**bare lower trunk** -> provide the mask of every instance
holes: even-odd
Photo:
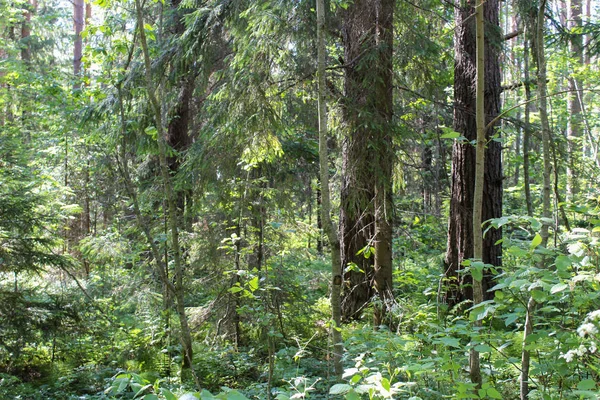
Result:
[[[522,350],[521,370],[520,381],[520,400],[528,400],[529,388],[530,355],[530,352],[527,348],[527,338],[533,333],[533,315],[535,307],[535,302],[533,298],[529,298],[526,311],[526,318],[524,328]]]
[[[391,166],[394,159],[390,125],[392,113],[392,62],[393,18],[394,2],[390,0],[357,0],[344,12],[343,33],[344,55],[349,64],[345,71],[344,121],[348,131],[343,144],[343,154],[340,223],[342,267],[346,271],[342,307],[344,319],[358,318],[373,296],[378,295],[378,303],[386,305],[387,301],[382,297],[392,293],[380,286],[378,290],[374,285],[391,285],[391,252],[385,249],[391,245],[391,191]],[[377,312],[385,313],[385,307]],[[377,257],[378,247],[381,253]]]

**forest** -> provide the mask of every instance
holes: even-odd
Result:
[[[139,399],[144,400],[243,399],[410,399],[600,399],[600,2],[591,0],[0,0],[0,399]]]

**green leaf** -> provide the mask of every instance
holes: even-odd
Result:
[[[240,292],[244,290],[242,287],[238,286],[235,286],[231,287],[228,291],[231,293],[236,293]]]
[[[555,261],[555,265],[558,271],[563,271],[565,270],[572,265],[572,263],[570,257],[564,255],[559,255],[556,259]]]
[[[389,380],[390,379],[384,378],[381,379],[381,384],[383,388],[387,391],[390,391],[391,384]]]
[[[200,394],[200,399],[205,400],[212,400],[216,399],[208,390],[204,389]]]
[[[448,131],[440,136],[441,139],[455,139],[460,137],[461,135],[460,133],[453,131]]]
[[[532,250],[534,249],[542,243],[542,238],[537,232],[534,238],[531,243],[530,248]]]
[[[511,313],[506,316],[505,322],[505,326],[508,326],[513,323],[518,319],[519,315],[516,313]]]
[[[577,388],[580,390],[590,390],[595,388],[596,386],[596,384],[594,380],[590,379],[580,381],[577,385]]]
[[[258,276],[256,277],[255,277],[248,282],[248,285],[251,291],[253,292],[259,288],[259,280]]]
[[[236,390],[232,390],[229,392],[227,392],[227,400],[249,400],[249,399],[238,391]]]
[[[459,348],[461,347],[459,339],[450,337],[444,337],[439,340],[441,343],[449,347]]]
[[[502,399],[502,395],[494,388],[492,387],[487,389],[487,396],[494,399]]]
[[[153,386],[152,384],[148,384],[138,389],[137,387],[133,390],[137,390],[136,394],[134,395],[134,399],[136,398],[145,392],[145,391]],[[134,384],[131,384],[132,388],[134,388]],[[146,398],[145,396],[144,398]]]
[[[517,257],[524,257],[528,255],[528,253],[524,250],[519,247],[515,246],[511,246],[508,250],[507,248],[508,253],[509,253]]]
[[[551,289],[551,293],[553,294],[561,292],[569,288],[569,285],[564,283],[558,283],[560,284],[555,284]]]
[[[353,387],[348,384],[335,384],[330,388],[329,393],[329,394],[336,395],[342,395],[348,393],[352,388]]]
[[[352,390],[346,394],[345,397],[346,400],[361,400],[361,397],[356,391]]]
[[[161,388],[160,391],[162,395],[167,399],[165,400],[177,400],[177,398],[172,392],[165,388]]]
[[[471,267],[471,272],[473,279],[475,279],[477,281],[482,281],[483,277],[483,267],[476,266],[477,263],[473,263],[473,264]]]
[[[475,350],[481,353],[491,352],[492,350],[492,348],[488,345],[484,344],[480,344],[476,346],[475,345]]]
[[[155,394],[147,394],[141,399],[144,400],[159,400],[159,397]]]

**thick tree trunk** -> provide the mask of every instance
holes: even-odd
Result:
[[[82,59],[82,39],[81,32],[83,31],[84,23],[84,0],[73,0],[73,14],[75,38],[74,47],[73,67],[74,79],[75,79],[74,88],[76,89],[80,88],[81,69]]]
[[[446,301],[449,306],[453,306],[465,300],[473,300],[473,293],[470,277],[457,273],[463,260],[473,257],[473,202],[475,175],[475,147],[471,144],[456,141],[453,147],[451,196],[447,251],[445,260],[447,284]],[[456,27],[455,31],[454,130],[462,134],[469,142],[476,139],[475,96],[475,20],[472,16],[475,9],[470,5],[465,6],[458,0],[455,10]],[[501,89],[498,56],[500,43],[498,11],[498,0],[487,0],[484,6],[484,19],[486,23],[485,58],[485,114],[487,123],[497,116],[500,108],[500,95]],[[482,221],[500,217],[502,213],[502,182],[501,143],[491,140],[495,133],[494,127],[490,127],[486,132],[487,144],[485,155],[485,170],[483,196]],[[482,259],[484,263],[500,266],[502,246],[495,243],[503,236],[500,230],[490,229],[484,238]],[[484,299],[489,299],[494,296],[488,290],[493,284],[491,275],[487,272],[482,280]]]
[[[391,299],[392,271],[391,236],[392,207],[391,200],[391,167],[394,158],[390,125],[392,114],[392,51],[394,2],[390,0],[356,0],[344,14],[343,33],[344,56],[346,61],[344,119],[348,133],[343,144],[342,184],[340,222],[342,267],[346,272],[341,314],[346,319],[358,318],[373,295],[378,294],[383,306],[375,315],[375,324],[381,323],[387,305]],[[360,271],[347,271],[352,262]],[[375,251],[374,258],[371,249]]]
[[[37,0],[30,0],[29,2],[25,3],[24,20],[21,25],[21,42],[22,40],[21,49],[21,58],[28,68],[31,60],[31,47],[29,42],[31,34],[31,20],[33,13],[35,13],[37,9]]]

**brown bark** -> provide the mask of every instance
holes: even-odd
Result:
[[[75,80],[74,87],[76,89],[80,88],[80,80],[82,57],[82,39],[81,32],[83,31],[84,23],[84,0],[73,0],[73,14],[75,38],[74,47],[73,70]]]
[[[26,66],[29,66],[31,59],[31,47],[29,42],[31,34],[31,21],[32,15],[37,9],[37,0],[33,0],[25,4],[24,16],[24,20],[21,25],[21,59],[25,62]]]
[[[340,221],[342,267],[345,272],[351,262],[364,272],[346,271],[342,305],[342,312],[344,319],[358,318],[372,296],[378,293],[384,304],[391,299],[392,256],[391,251],[391,220],[392,216],[391,195],[391,171],[393,159],[393,151],[390,124],[392,113],[392,43],[394,2],[390,0],[357,0],[344,13],[343,33],[344,55],[346,60],[344,118],[348,133],[343,142],[342,183]],[[375,251],[375,257],[364,258],[370,251],[357,255],[358,251],[373,247]],[[385,307],[376,314],[375,324],[380,323]]]
[[[469,142],[455,142],[453,148],[451,198],[448,234],[448,243],[445,264],[447,283],[445,302],[451,307],[465,300],[472,300],[471,278],[457,272],[461,267],[462,261],[473,257],[473,231],[472,227],[475,172],[475,148],[470,142],[476,139],[475,96],[475,19],[471,17],[474,12],[473,5],[465,5],[458,1],[455,10],[456,27],[455,32],[454,130],[462,134]],[[498,9],[498,0],[487,0],[484,7],[484,18],[486,22],[485,43],[485,114],[487,124],[499,114],[501,85],[498,57],[500,43]],[[482,220],[500,217],[502,212],[502,181],[501,144],[491,139],[496,133],[493,127],[487,129],[486,136],[488,141],[485,153],[485,167]],[[501,245],[495,243],[502,237],[501,230],[489,229],[483,241],[483,263],[501,266]],[[491,273],[486,273],[482,282],[484,299],[489,299],[494,296],[487,291],[493,285]]]

